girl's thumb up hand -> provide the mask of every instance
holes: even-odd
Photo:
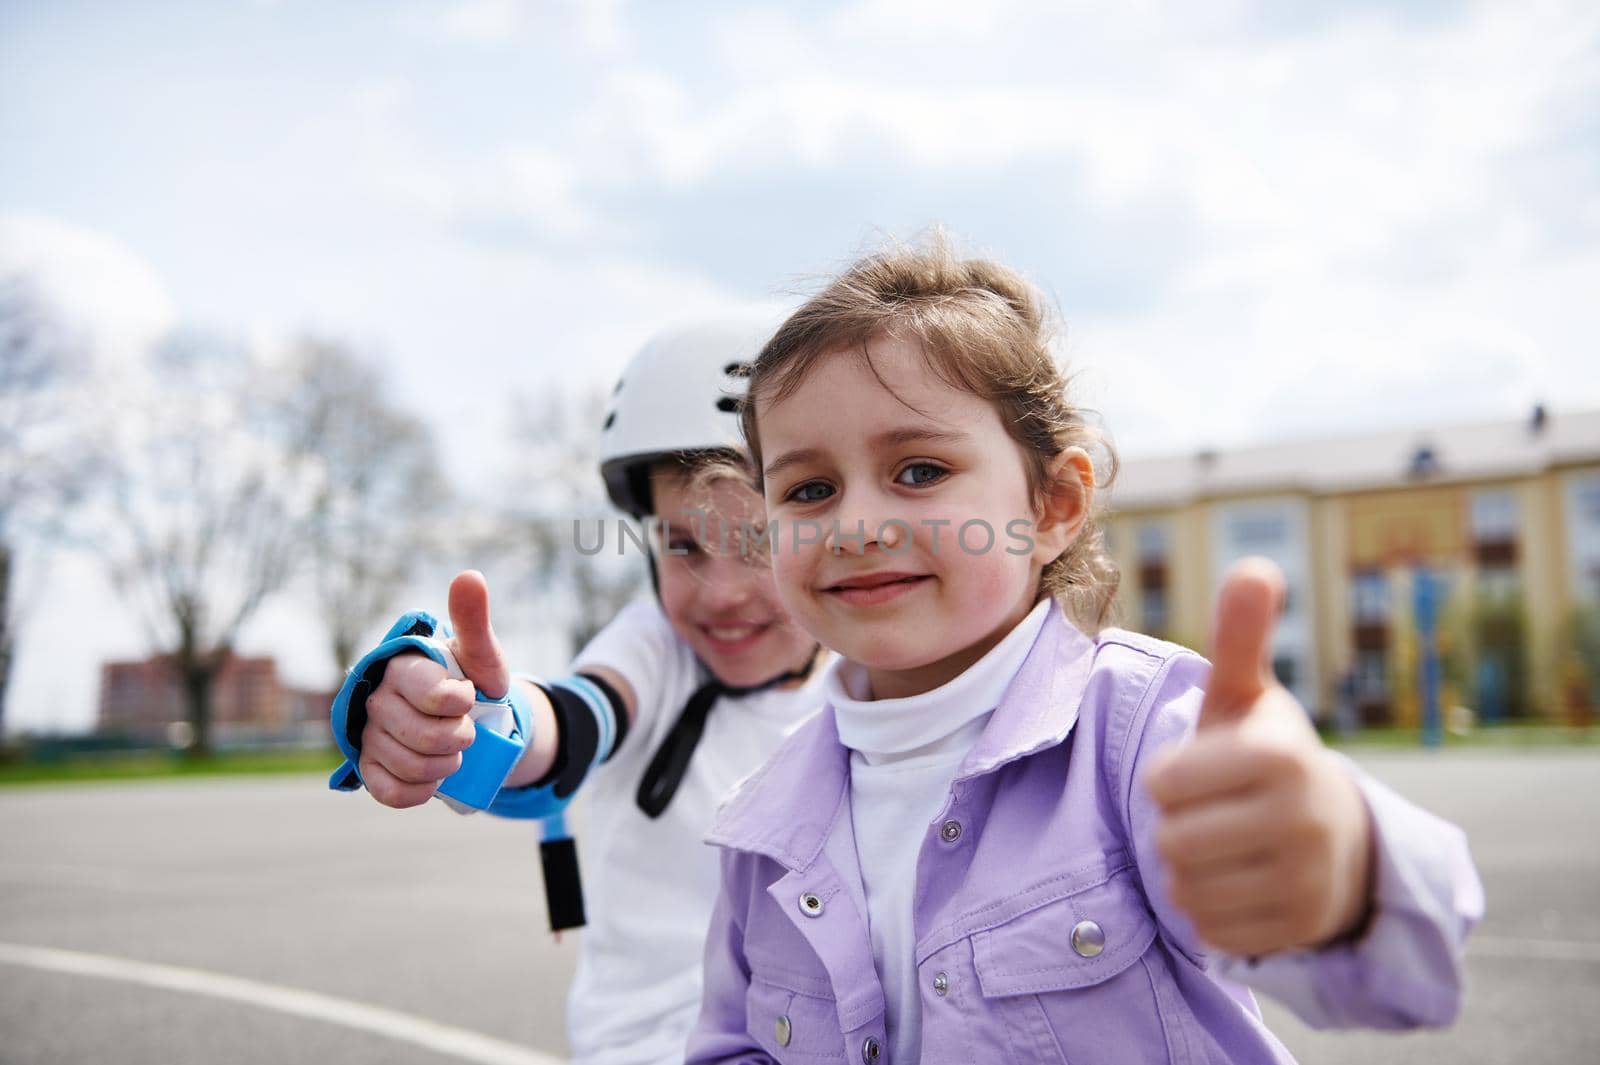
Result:
[[[1284,599],[1284,578],[1276,565],[1263,558],[1248,558],[1234,565],[1228,572],[1218,596],[1212,639],[1211,671],[1197,727],[1205,729],[1228,723],[1237,723],[1257,706],[1263,695],[1278,685],[1271,668],[1272,634]]]
[[[1166,868],[1166,892],[1205,942],[1235,954],[1255,956],[1298,947],[1313,947],[1360,932],[1371,910],[1374,835],[1364,797],[1349,770],[1321,745],[1304,708],[1272,675],[1270,661],[1273,628],[1283,599],[1284,580],[1277,567],[1265,559],[1248,559],[1231,568],[1219,594],[1212,643],[1213,663],[1194,736],[1152,758],[1144,782],[1162,814],[1155,841]]]

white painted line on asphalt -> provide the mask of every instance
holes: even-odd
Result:
[[[133,961],[110,956],[0,942],[0,962],[49,971],[123,981],[163,989],[224,999],[369,1032],[391,1039],[407,1042],[479,1065],[561,1065],[557,1059],[520,1046],[473,1032],[377,1007],[301,989],[280,986],[202,970]]]
[[[1469,936],[1466,945],[1468,957],[1482,957],[1590,962],[1600,963],[1600,941],[1525,939],[1510,937],[1491,937]]]

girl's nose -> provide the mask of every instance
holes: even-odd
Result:
[[[880,541],[894,538],[892,516],[876,497],[868,498],[866,493],[856,492],[848,504],[839,507],[832,525],[824,532],[823,547],[836,554],[865,554],[869,546],[888,546]]]
[[[841,513],[836,522],[826,530],[822,546],[834,553],[865,554],[870,546],[893,554],[909,544],[911,524],[884,507],[865,506],[853,508],[847,513]]]

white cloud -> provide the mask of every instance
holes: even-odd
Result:
[[[996,29],[1018,5],[1010,2],[971,3],[966,0],[866,0],[837,10],[828,20],[829,28],[839,37],[883,43],[910,40],[959,38],[968,41],[991,37]]]
[[[624,14],[627,5],[624,0],[569,0],[574,6],[579,41],[592,54],[606,56],[619,56],[634,44]]]
[[[526,5],[520,0],[464,0],[453,5],[439,16],[440,27],[450,36],[478,44],[496,44],[505,42],[515,35],[523,25]]]
[[[161,278],[140,256],[114,236],[83,226],[36,214],[0,213],[0,274],[25,274],[74,326],[87,332],[95,355],[123,362],[135,356],[175,323],[174,305]]]
[[[549,34],[571,42],[593,56],[617,56],[626,51],[631,42],[624,16],[625,0],[542,0],[459,0],[441,12],[427,11],[420,19],[410,18],[422,33],[435,28],[449,38],[478,46],[501,47],[535,34]]]

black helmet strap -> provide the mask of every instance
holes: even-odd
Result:
[[[703,735],[710,712],[719,698],[725,695],[738,697],[757,693],[791,681],[803,679],[810,675],[818,658],[817,648],[813,647],[803,667],[781,674],[759,684],[743,687],[727,685],[702,667],[710,678],[691,694],[645,771],[636,795],[637,806],[649,817],[657,819],[671,802],[682,781],[690,761]]]

